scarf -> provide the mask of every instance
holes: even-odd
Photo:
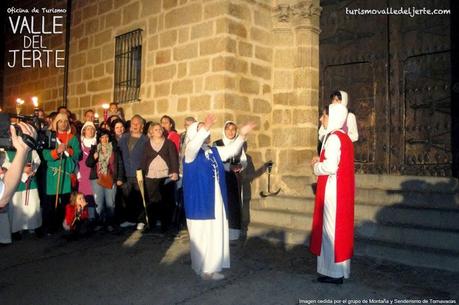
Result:
[[[103,174],[108,174],[108,170],[110,163],[110,159],[112,155],[113,149],[112,143],[107,143],[109,144],[104,145],[106,149],[106,153],[102,153],[102,145],[100,142],[97,146],[97,151],[99,155],[98,162],[98,171]]]
[[[86,138],[82,137],[81,139],[82,141],[82,145],[83,143],[84,147],[86,147],[90,148],[91,146],[96,144],[97,142],[97,141],[96,137],[90,138]]]
[[[238,130],[236,133],[234,138],[232,139],[227,138],[226,133],[225,135],[225,130],[228,124],[233,124],[237,126],[235,122],[233,121],[226,121],[223,128],[222,135],[222,140],[225,146],[226,146],[231,143],[235,141],[238,137]]]

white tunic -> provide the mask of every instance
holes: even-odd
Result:
[[[198,274],[219,272],[224,268],[230,268],[230,262],[228,223],[225,212],[220,186],[218,182],[217,175],[214,175],[215,191],[215,219],[201,220],[187,219],[187,224],[190,237],[190,250],[193,270]],[[210,133],[202,127],[194,138],[187,144],[185,155],[185,162],[189,163],[194,161],[198,152],[202,147],[208,155],[212,151],[205,145],[201,145]],[[230,145],[221,147],[217,147],[220,157],[224,161],[237,154],[245,141],[240,138]],[[220,179],[225,179],[225,177],[220,177]]]
[[[8,244],[12,242],[11,237],[11,229],[8,212],[9,211],[9,207],[8,205],[3,208],[0,208],[0,243],[3,244]],[[2,180],[0,180],[0,199],[2,195],[3,197],[4,188],[4,184]],[[0,178],[3,179],[3,177]]]
[[[336,175],[341,154],[340,150],[341,144],[337,135],[330,135],[324,144],[325,154],[325,161],[314,164],[314,175],[329,175],[326,183],[324,202],[323,227],[321,254],[317,259],[317,272],[323,275],[336,278],[344,277],[345,278],[349,278],[350,274],[350,259],[339,263],[335,263],[334,252],[335,233],[336,217],[337,179]]]
[[[193,270],[198,274],[219,272],[224,268],[230,268],[230,262],[228,223],[226,216],[220,188],[218,181],[215,178],[215,219],[203,220],[199,220],[187,219],[187,224],[190,236],[190,250]]]
[[[11,229],[8,212],[9,208],[8,205],[1,210],[0,211],[0,244],[8,244],[12,242],[11,235]]]
[[[11,200],[9,206],[9,213],[11,229],[12,234],[23,230],[32,230],[42,226],[42,219],[40,205],[40,200],[38,190],[37,188],[26,191],[16,191]],[[33,149],[32,154],[32,170],[34,174],[37,171],[41,161],[37,152]],[[7,168],[11,165],[10,160],[5,159],[3,167]],[[21,182],[26,182],[29,177],[23,173],[21,178]],[[25,201],[27,196],[27,202]]]

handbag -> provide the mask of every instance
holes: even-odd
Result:
[[[113,186],[113,179],[111,175],[109,174],[98,173],[98,176],[97,183],[101,186],[107,189],[111,189]]]

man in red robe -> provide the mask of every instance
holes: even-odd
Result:
[[[347,108],[341,104],[333,104],[328,106],[329,114],[326,108],[321,117],[321,122],[328,131],[321,149],[320,157],[315,157],[311,162],[314,172],[318,177],[310,247],[310,251],[317,256],[317,272],[322,275],[318,278],[319,282],[342,284],[344,278],[349,278],[350,272],[350,260],[353,254],[354,232],[354,194],[355,190],[354,167],[354,152],[352,142],[347,134],[341,129],[347,117]]]

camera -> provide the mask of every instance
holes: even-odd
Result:
[[[21,137],[26,144],[32,149],[39,150],[54,148],[56,144],[56,133],[52,131],[46,129],[44,121],[36,116],[29,116],[12,114],[4,113],[0,113],[0,148],[7,150],[14,150],[12,143],[10,131],[10,119],[15,118],[28,124],[32,126],[36,129],[37,133],[37,139],[35,140],[31,137],[26,134],[22,134],[22,129],[17,125],[13,125],[16,130],[16,134]]]

